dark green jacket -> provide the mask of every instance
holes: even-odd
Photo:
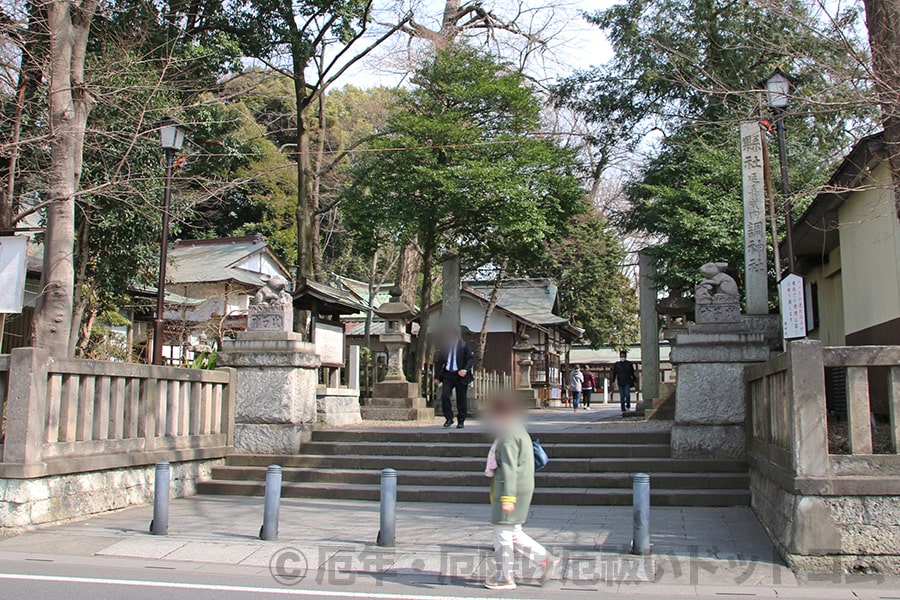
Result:
[[[522,424],[518,423],[513,425],[500,438],[496,451],[497,468],[491,483],[492,523],[496,525],[520,525],[526,522],[534,490],[534,452],[531,438]],[[515,501],[515,510],[511,513],[503,513],[501,506],[502,501]]]

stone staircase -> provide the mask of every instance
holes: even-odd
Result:
[[[318,430],[311,441],[302,447],[303,454],[288,456],[252,455],[231,455],[224,466],[213,469],[212,480],[198,484],[201,494],[263,496],[266,467],[272,463],[283,466],[283,497],[379,500],[380,469],[391,467],[398,471],[398,500],[408,502],[486,503],[489,483],[482,471],[490,441],[488,434],[472,430],[463,431],[438,429],[418,430],[400,428],[371,430]],[[742,461],[672,459],[669,450],[668,431],[580,431],[533,433],[542,442],[552,461],[536,475],[535,503],[549,505],[626,505],[631,503],[631,474],[639,472],[651,473],[651,503],[660,506],[748,506],[750,497],[747,465]]]

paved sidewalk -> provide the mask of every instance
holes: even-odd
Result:
[[[162,564],[184,562],[252,568],[261,573],[282,563],[282,576],[296,576],[296,565],[306,565],[310,575],[332,583],[361,574],[389,577],[411,576],[480,579],[493,571],[489,507],[454,504],[403,504],[398,509],[397,548],[386,549],[375,546],[379,517],[377,503],[342,501],[285,499],[282,503],[279,542],[263,542],[257,538],[262,516],[262,498],[199,497],[172,501],[168,537],[147,535],[152,508],[140,507],[50,529],[32,532],[0,541],[0,553],[133,558],[156,561]],[[553,584],[565,589],[599,589],[652,583],[679,586],[797,586],[795,575],[780,562],[752,512],[745,508],[654,508],[652,514],[653,556],[640,558],[628,554],[631,537],[632,510],[621,507],[534,507],[526,530],[563,559]],[[534,575],[522,566],[523,580]]]

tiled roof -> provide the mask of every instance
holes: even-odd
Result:
[[[539,279],[515,279],[504,281],[498,293],[498,305],[504,309],[536,324],[549,326],[567,323],[568,319],[555,314],[558,288],[550,279],[541,278]],[[487,281],[468,281],[463,284],[463,288],[467,288],[486,299],[490,297],[493,289],[493,282]]]
[[[234,280],[252,286],[262,285],[259,273],[232,266],[245,258],[259,251],[267,248],[267,242],[260,236],[239,238],[224,238],[205,240],[177,241],[169,251],[170,263],[167,270],[167,280],[173,283],[201,283]]]

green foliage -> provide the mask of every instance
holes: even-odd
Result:
[[[670,142],[650,163],[644,172],[633,180],[626,191],[632,204],[630,210],[620,216],[622,226],[629,231],[647,231],[664,238],[666,243],[651,247],[648,251],[657,259],[658,282],[672,290],[691,290],[697,281],[699,265],[712,261],[724,261],[730,264],[729,272],[739,280],[743,277],[743,211],[740,186],[741,168],[737,135],[732,143],[714,145],[702,139],[693,139],[680,143]]]
[[[405,241],[416,238],[432,250],[455,247],[472,266],[509,259],[524,262],[540,254],[549,239],[563,230],[568,214],[578,211],[584,194],[575,175],[576,165],[572,153],[551,141],[533,136],[539,128],[540,102],[518,73],[471,48],[461,47],[438,53],[420,68],[413,80],[415,88],[401,99],[398,111],[387,120],[385,136],[372,141],[371,151],[356,158],[350,184],[344,189],[342,209],[344,217],[369,252],[386,241]]]
[[[635,342],[638,336],[638,315],[636,298],[633,287],[622,271],[625,254],[621,241],[598,210],[591,209],[570,218],[567,235],[551,243],[547,256],[535,274],[551,275],[558,286],[561,314],[572,318],[573,322],[585,330],[584,338],[595,347],[608,346],[619,348]]]
[[[860,89],[866,89],[865,52],[848,32],[859,15],[850,10],[839,24],[816,19],[799,0],[775,4],[713,0],[628,0],[588,17],[607,34],[616,55],[610,62],[566,79],[556,90],[558,104],[580,112],[592,128],[590,139],[598,155],[595,160],[605,168],[617,150],[631,151],[642,146],[651,149],[651,158],[637,169],[631,168],[626,193],[631,206],[615,219],[630,233],[644,235],[660,245],[653,250],[659,259],[659,283],[677,293],[692,289],[697,266],[711,259],[728,260],[737,275],[743,266],[741,228],[741,191],[737,123],[758,113],[757,80],[770,74],[776,65],[794,73],[800,83],[787,116],[793,206],[801,211],[814,188],[826,179],[842,149],[846,149],[872,115],[859,98]]]

